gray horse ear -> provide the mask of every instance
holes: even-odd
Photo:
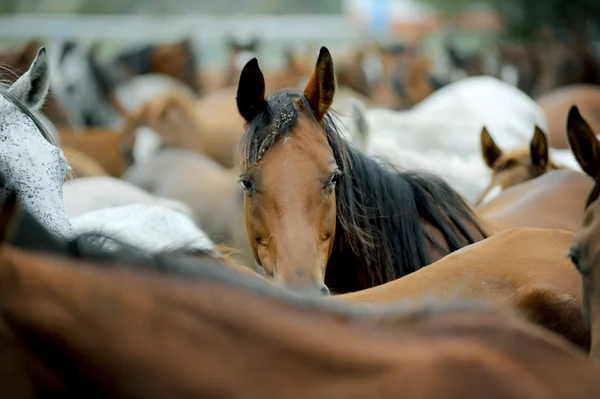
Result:
[[[38,52],[28,71],[26,72],[16,81],[12,85],[7,91],[18,99],[27,107],[34,110],[38,110],[43,104],[48,92],[50,84],[50,68],[47,53],[45,47],[41,47]]]

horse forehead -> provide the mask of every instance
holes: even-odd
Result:
[[[301,170],[314,169],[320,170],[328,168],[330,164],[335,162],[332,149],[329,145],[324,132],[316,132],[308,131],[312,128],[308,126],[303,126],[299,122],[299,126],[289,134],[285,134],[276,141],[269,155],[272,160],[279,159],[279,162],[286,170],[285,165],[297,170],[292,171],[296,174],[301,173]],[[316,129],[313,125],[312,130]]]

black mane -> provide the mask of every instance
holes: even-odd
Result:
[[[412,172],[401,172],[362,153],[345,141],[337,129],[331,111],[325,118],[324,127],[336,161],[343,172],[336,188],[336,202],[337,224],[333,251],[327,266],[325,281],[329,288],[338,292],[350,292],[368,288],[394,280],[430,264],[429,244],[441,250],[447,246],[451,252],[477,241],[485,234],[472,211],[460,196],[440,178],[428,174]],[[279,137],[291,133],[301,112],[295,102],[299,98],[304,104],[303,110],[311,109],[303,95],[299,92],[285,91],[268,97],[266,110],[254,118],[249,124],[241,144],[242,168],[249,168],[254,166]],[[426,222],[441,233],[445,242],[439,242],[423,228]]]
[[[151,254],[105,235],[97,234],[84,234],[70,240],[52,234],[24,209],[19,206],[16,193],[11,192],[6,200],[0,204],[0,241],[29,252],[48,254],[65,258],[92,262],[95,267],[115,267],[149,271],[161,274],[168,278],[182,278],[188,280],[207,281],[253,291],[260,294],[301,306],[312,308],[313,311],[332,312],[348,317],[367,318],[389,317],[395,322],[402,320],[412,322],[441,313],[454,312],[487,312],[491,310],[475,302],[458,300],[452,301],[432,301],[406,302],[380,307],[376,309],[366,309],[346,303],[328,301],[319,296],[296,295],[263,280],[231,270],[224,265],[221,258],[209,251],[196,255],[206,255],[202,258],[182,256],[182,251],[172,251],[156,254]],[[104,245],[106,240],[119,245],[117,250],[106,251]],[[0,182],[4,178],[0,171]]]

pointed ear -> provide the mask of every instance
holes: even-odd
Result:
[[[600,143],[588,123],[584,120],[579,111],[577,106],[572,106],[568,114],[567,127],[567,134],[571,149],[583,171],[595,180],[600,180]]]
[[[544,169],[547,167],[549,159],[549,152],[546,134],[536,125],[534,135],[530,143],[530,149],[532,164],[540,167]]]
[[[30,109],[38,110],[42,106],[48,92],[50,81],[50,68],[45,47],[42,47],[38,52],[28,71],[15,81],[8,91]]]
[[[238,86],[236,98],[238,110],[241,116],[249,123],[259,114],[265,110],[267,105],[265,98],[265,82],[263,74],[259,67],[257,59],[253,58],[246,64],[242,70]]]
[[[321,47],[314,71],[307,85],[304,90],[304,95],[308,101],[317,120],[321,122],[332,104],[335,91],[336,81],[334,66],[330,53],[326,47]]]
[[[481,145],[482,155],[484,160],[488,167],[493,168],[493,165],[502,154],[502,150],[498,147],[489,133],[486,127],[484,126],[481,132]]]

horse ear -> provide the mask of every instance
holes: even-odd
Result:
[[[11,190],[8,195],[6,199],[0,206],[0,242],[4,242],[8,241],[10,237],[13,224],[19,211],[19,205],[17,201],[17,196],[15,191]]]
[[[316,118],[319,122],[323,119],[332,103],[335,91],[336,80],[333,62],[331,55],[326,47],[321,47],[314,71],[307,85],[304,90],[304,95],[308,102]]]
[[[7,91],[14,96],[29,108],[37,110],[42,106],[48,92],[50,83],[50,67],[45,47],[41,47],[38,52],[28,71],[23,74]]]
[[[253,58],[246,64],[242,70],[238,86],[236,100],[239,113],[249,124],[255,117],[266,109],[267,103],[265,99],[265,82],[263,74],[259,67],[257,59]]]
[[[532,164],[541,168],[545,169],[548,164],[549,158],[549,152],[546,134],[536,125],[534,135],[530,143],[530,149]]]
[[[502,154],[502,150],[498,147],[489,133],[486,127],[484,126],[481,132],[481,145],[482,155],[484,160],[488,167],[493,168],[494,164]]]
[[[572,106],[568,114],[567,127],[567,134],[571,149],[580,166],[585,173],[596,180],[600,180],[600,143],[589,125],[580,114],[577,106]]]

